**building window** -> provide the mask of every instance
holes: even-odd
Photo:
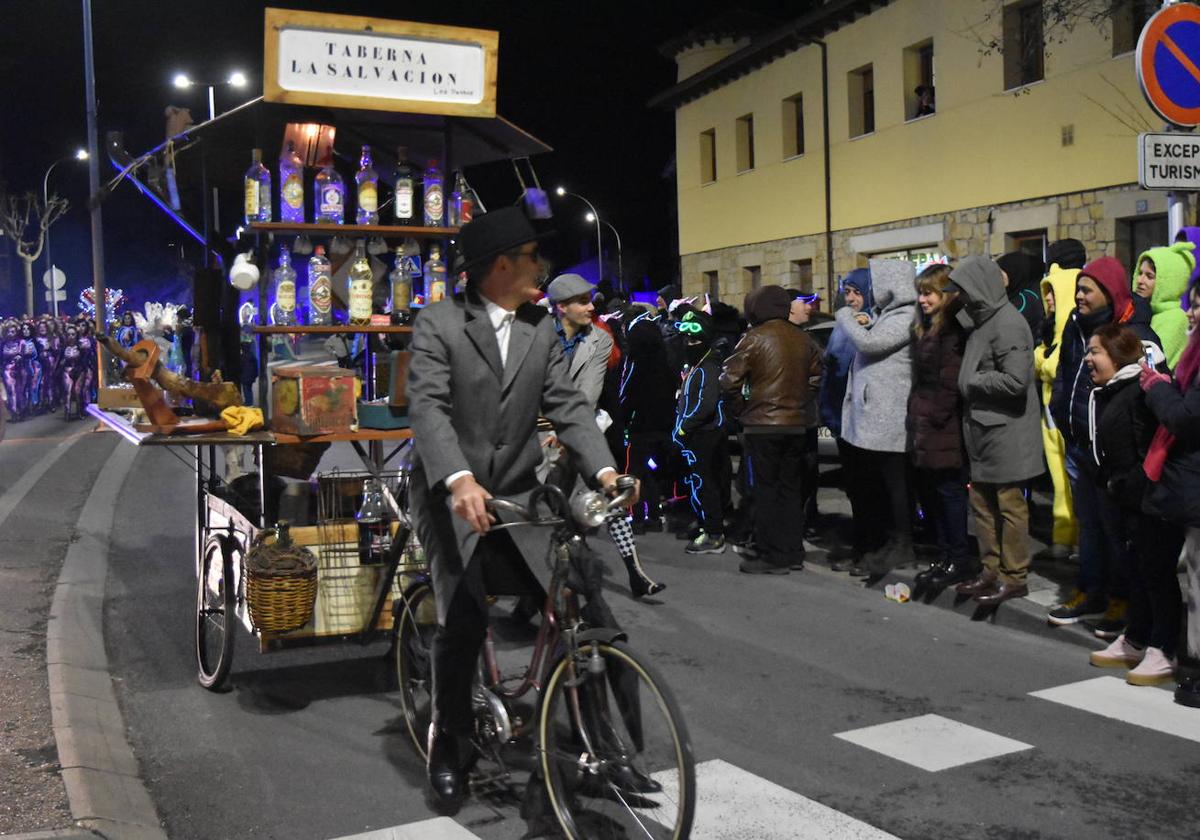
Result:
[[[848,73],[848,89],[850,122],[849,131],[851,138],[875,132],[875,106],[874,99],[873,66],[867,65]]]
[[[743,289],[747,292],[761,288],[762,281],[761,266],[742,266]]]
[[[912,119],[935,113],[934,86],[934,53],[932,40],[927,40],[904,49],[903,62],[905,109],[906,119]]]
[[[1138,256],[1158,244],[1168,241],[1168,221],[1166,215],[1147,215],[1136,217],[1116,220],[1115,229],[1115,255],[1123,265],[1130,266]]]
[[[710,129],[700,133],[699,140],[700,166],[701,170],[700,174],[702,183],[709,183],[715,181],[717,177],[715,129]]]
[[[706,271],[702,273],[703,281],[703,287],[708,295],[714,300],[719,299],[719,273],[716,271]]]
[[[1006,91],[1044,79],[1043,9],[1041,0],[1024,0],[1003,7],[1003,34],[1004,84]]]
[[[754,142],[754,122],[752,113],[737,119],[736,126],[737,167],[739,173],[755,169]]]
[[[813,259],[801,259],[799,260],[791,260],[789,264],[789,288],[795,289],[804,294],[813,294]]]
[[[1116,0],[1112,4],[1111,17],[1113,42],[1112,55],[1117,56],[1135,50],[1142,30],[1149,19],[1161,6],[1160,0]]]
[[[1044,262],[1046,257],[1047,233],[1045,229],[1006,233],[1005,237],[1006,245],[1006,252],[1018,251],[1035,257]]]
[[[797,94],[784,100],[782,106],[783,155],[785,158],[803,155],[805,150],[803,95]]]

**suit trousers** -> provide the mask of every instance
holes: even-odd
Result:
[[[755,545],[762,560],[777,565],[787,565],[802,557],[804,552],[805,462],[807,451],[807,436],[802,433],[747,433],[741,438],[751,461],[753,481]]]
[[[1003,582],[1023,584],[1026,580],[1031,558],[1029,550],[1029,511],[1021,484],[992,484],[972,482],[969,495],[979,544],[983,568],[998,575]]]

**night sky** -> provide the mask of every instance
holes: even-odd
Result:
[[[498,112],[556,149],[534,161],[545,188],[561,183],[589,198],[622,235],[627,280],[654,288],[672,280],[677,262],[673,253],[673,181],[664,176],[673,155],[673,114],[645,108],[646,99],[675,82],[675,64],[656,50],[663,41],[730,7],[714,0],[684,3],[606,2],[467,2],[444,0],[433,4],[332,0],[290,0],[269,5],[495,29],[500,32]],[[232,69],[241,69],[251,78],[250,92],[217,89],[218,113],[261,91],[262,0],[92,0],[100,131],[122,129],[134,155],[164,140],[163,108],[169,103],[190,107],[199,122],[207,113],[206,90],[176,91],[169,82],[179,69],[196,79],[224,79]],[[85,116],[81,2],[77,0],[0,0],[5,23],[0,29],[0,55],[5,56],[4,114],[0,121],[0,177],[9,192],[39,191],[46,166],[85,143]],[[176,300],[187,296],[170,282],[177,261],[198,262],[200,250],[130,186],[122,184],[103,204],[108,285],[131,290],[134,303],[161,298],[150,285],[165,286]],[[73,202],[69,215],[51,230],[55,262],[67,272],[70,309],[83,285],[91,286],[85,164],[61,163],[51,175],[51,189]],[[581,204],[555,202],[560,264],[594,240],[594,228],[583,222]],[[747,0],[738,6],[785,21],[802,13],[806,0]],[[491,175],[483,199],[491,207],[513,202],[519,193],[517,181]],[[0,288],[0,312],[20,311],[24,297],[20,263],[13,258],[10,288]],[[105,182],[114,172],[106,160],[100,176]]]

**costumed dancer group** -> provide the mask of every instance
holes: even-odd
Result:
[[[0,323],[0,349],[5,396],[5,406],[9,419],[16,422],[63,409],[66,420],[82,418],[84,405],[95,400],[96,376],[96,348],[90,322],[82,315],[73,321],[46,315],[30,319],[9,318]]]

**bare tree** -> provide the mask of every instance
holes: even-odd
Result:
[[[1046,48],[1065,42],[1080,25],[1095,27],[1107,36],[1112,34],[1115,22],[1127,19],[1136,26],[1140,24],[1163,4],[1159,0],[1042,0],[1042,47]],[[1013,5],[1013,0],[988,0],[982,19],[972,27],[974,36],[980,43],[984,54],[995,53],[1002,54],[1005,50],[1005,42],[1000,24],[1003,20],[1005,7]]]
[[[0,197],[0,235],[12,239],[18,257],[23,261],[26,285],[26,315],[34,314],[34,295],[33,264],[40,256],[44,244],[46,231],[63,216],[69,206],[68,201],[52,194],[44,205],[37,193],[29,192],[22,196],[6,195]]]

